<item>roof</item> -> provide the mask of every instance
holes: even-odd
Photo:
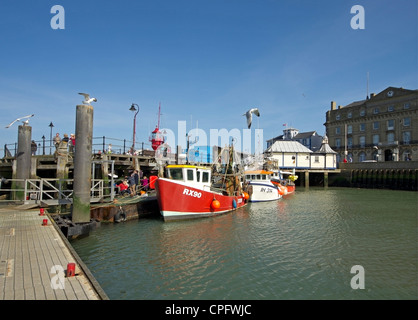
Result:
[[[315,152],[318,153],[331,153],[335,154],[338,153],[331,149],[331,147],[327,144],[329,143],[324,143],[320,146],[322,147],[317,151]]]
[[[304,139],[309,138],[316,135],[316,131],[311,131],[307,132],[301,132],[294,136],[293,139]]]
[[[194,165],[180,164],[176,165],[178,164],[173,164],[171,165],[167,165],[167,168],[188,168],[205,169],[210,170],[210,168],[208,167],[198,166]]]
[[[296,153],[312,153],[312,151],[297,141],[288,140],[284,140],[282,141],[277,141],[271,146],[266,151],[273,152]]]

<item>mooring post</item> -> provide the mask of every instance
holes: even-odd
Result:
[[[18,148],[16,158],[16,179],[29,179],[31,172],[31,137],[32,127],[25,125],[20,125],[18,128]],[[16,192],[16,198],[19,200],[24,200],[24,194],[25,182],[21,182],[19,181],[16,186],[20,190]]]
[[[305,172],[305,188],[309,188],[309,172],[307,169]]]
[[[91,168],[92,146],[93,124],[93,107],[89,105],[76,105],[76,146],[74,160],[74,176],[72,221],[75,223],[83,223],[90,222],[90,201],[91,179]]]

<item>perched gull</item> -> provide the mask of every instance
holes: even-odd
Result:
[[[5,127],[6,128],[8,128],[14,124],[14,123],[23,119],[29,118],[34,116],[34,114],[30,115],[18,118]],[[24,121],[22,121],[24,125],[27,125],[29,123],[29,119],[28,119]]]
[[[249,110],[244,114],[242,115],[245,115],[247,119],[247,124],[249,129],[250,129],[252,121],[252,115],[253,113],[257,116],[259,117],[260,115],[258,108],[253,108]]]
[[[95,98],[90,98],[89,94],[83,93],[79,93],[79,94],[84,96],[85,100],[84,99],[83,104],[90,105],[91,105],[91,102],[97,102],[97,99]]]

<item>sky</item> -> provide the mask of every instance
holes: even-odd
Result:
[[[151,149],[149,138],[158,121],[158,107],[161,102],[160,127],[178,134],[179,121],[186,121],[186,132],[197,127],[208,135],[211,129],[242,130],[246,128],[245,112],[254,106],[260,110],[260,117],[254,117],[251,129],[252,143],[256,143],[255,129],[261,130],[263,142],[281,134],[286,126],[325,135],[325,115],[332,101],[344,105],[366,98],[367,93],[378,93],[390,86],[418,90],[418,5],[416,0],[193,0],[122,0],[118,1],[62,0],[1,0],[0,8],[0,157],[4,154],[3,145],[17,142],[17,123],[6,129],[7,124],[19,117],[31,114],[32,138],[39,142],[44,135],[48,140],[51,132],[49,124],[53,122],[52,134],[75,133],[76,106],[84,99],[77,93],[85,92],[98,99],[94,106],[93,136],[132,141],[134,113],[128,110],[133,102],[139,106],[136,125],[136,142],[144,142],[144,147]],[[364,14],[351,9],[357,4],[364,9]],[[60,5],[65,11],[50,11],[54,5]],[[352,28],[363,22],[365,28]],[[177,137],[175,143],[185,139]]]

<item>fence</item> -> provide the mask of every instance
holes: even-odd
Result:
[[[102,137],[93,137],[92,146],[92,152],[97,153],[101,152],[104,153],[109,153],[109,149],[111,153],[122,154],[126,154],[131,152],[133,142],[125,139],[109,138],[104,136]],[[42,140],[35,140],[36,148],[35,155],[49,155],[54,154],[56,149],[52,140],[46,140],[43,135]],[[17,152],[17,143],[7,144],[4,145],[3,154],[4,157],[15,157]],[[140,143],[135,143],[135,151],[140,146],[140,150],[144,150],[144,145],[148,146],[151,144],[142,142]]]
[[[20,202],[24,201],[25,204],[39,204],[42,202],[51,205],[63,205],[72,203],[73,190],[72,188],[74,180],[72,179],[65,179],[49,178],[47,179],[2,179],[0,186],[0,203]],[[90,191],[90,202],[113,201],[115,194],[115,189],[108,183],[104,180],[100,179],[92,179],[92,183]]]

